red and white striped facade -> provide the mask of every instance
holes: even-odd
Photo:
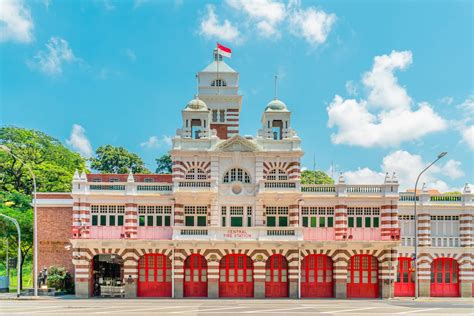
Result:
[[[123,259],[123,275],[135,281],[125,289],[126,297],[149,296],[196,297],[334,297],[341,298],[364,297],[393,297],[397,285],[398,257],[412,257],[409,231],[403,225],[401,237],[399,223],[410,219],[410,200],[398,192],[398,181],[394,175],[378,185],[347,185],[342,175],[334,185],[300,184],[301,140],[291,126],[291,113],[283,102],[273,99],[265,109],[257,136],[240,136],[237,129],[242,97],[238,95],[238,74],[221,60],[217,75],[217,59],[199,74],[199,96],[183,109],[183,127],[172,140],[172,175],[154,175],[75,174],[70,193],[38,194],[40,232],[40,265],[70,264],[75,277],[77,297],[91,297],[91,272],[94,256],[101,254],[115,254]],[[419,220],[419,266],[422,295],[429,296],[430,264],[438,257],[454,258],[459,265],[459,296],[472,296],[473,259],[472,250],[472,195],[467,188],[459,198],[432,201],[430,196],[420,195]],[[460,243],[439,247],[433,244],[431,217],[440,214],[442,222],[459,218],[459,230],[450,232]],[[49,255],[51,251],[62,255],[60,259]],[[436,234],[442,235],[442,228],[436,227]],[[156,275],[168,276],[160,282]],[[190,264],[191,257],[200,259]]]

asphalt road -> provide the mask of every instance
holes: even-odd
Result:
[[[89,316],[94,315],[227,315],[312,315],[316,314],[327,315],[368,315],[372,314],[385,315],[474,315],[474,300],[462,299],[428,299],[415,302],[407,299],[379,300],[254,300],[229,300],[225,299],[213,300],[208,299],[202,300],[188,299],[184,300],[156,299],[137,299],[133,300],[117,299],[90,299],[86,300],[53,298],[55,299],[20,300],[0,300],[0,315],[85,315]]]

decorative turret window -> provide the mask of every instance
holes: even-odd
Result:
[[[191,168],[187,173],[185,177],[188,180],[203,180],[207,179],[207,176],[204,170],[199,168]]]
[[[220,79],[217,79],[212,81],[211,86],[215,87],[219,86],[217,87],[223,87],[227,86],[226,82],[224,80]]]
[[[285,181],[288,180],[288,176],[284,170],[280,169],[273,169],[267,174],[266,179],[269,180],[281,180]]]
[[[242,169],[238,168],[233,168],[225,173],[223,180],[224,183],[230,183],[235,181],[239,181],[245,183],[250,183],[250,177],[248,173]]]

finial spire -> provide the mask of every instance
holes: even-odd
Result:
[[[277,85],[278,75],[275,75],[274,78],[274,98],[276,101],[277,97]]]
[[[197,73],[196,72],[195,78],[196,76],[196,91],[195,98],[198,99],[199,99],[199,77]]]

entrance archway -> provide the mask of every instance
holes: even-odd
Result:
[[[321,254],[312,254],[305,257],[302,262],[301,269],[301,293],[302,297],[311,298],[322,298],[333,297],[333,264],[332,260],[329,256]]]
[[[184,267],[184,297],[208,297],[207,265],[207,261],[205,257],[199,254],[192,254],[185,260]]]
[[[254,297],[253,270],[253,262],[251,258],[243,254],[229,254],[222,258],[220,262],[219,292],[219,297]]]
[[[97,297],[105,297],[124,296],[124,286],[123,282],[124,278],[123,260],[119,255],[113,254],[100,254],[95,256],[94,256],[91,262],[91,284],[92,296]]]
[[[378,264],[377,260],[373,255],[361,254],[359,255],[355,255],[350,258],[348,267],[347,296],[349,298],[378,298],[379,296]]]
[[[138,297],[172,297],[171,262],[170,260],[165,254],[146,254],[139,259],[139,264]]]
[[[456,260],[452,258],[438,258],[433,261],[431,268],[431,297],[460,297],[459,282],[459,266]]]
[[[397,274],[397,278],[394,287],[394,295],[397,297],[409,297],[414,296],[415,292],[415,275],[412,258],[404,257],[399,257],[398,260]]]
[[[284,255],[278,254],[274,254],[267,259],[265,271],[266,275],[265,284],[265,297],[288,297],[288,262]]]

